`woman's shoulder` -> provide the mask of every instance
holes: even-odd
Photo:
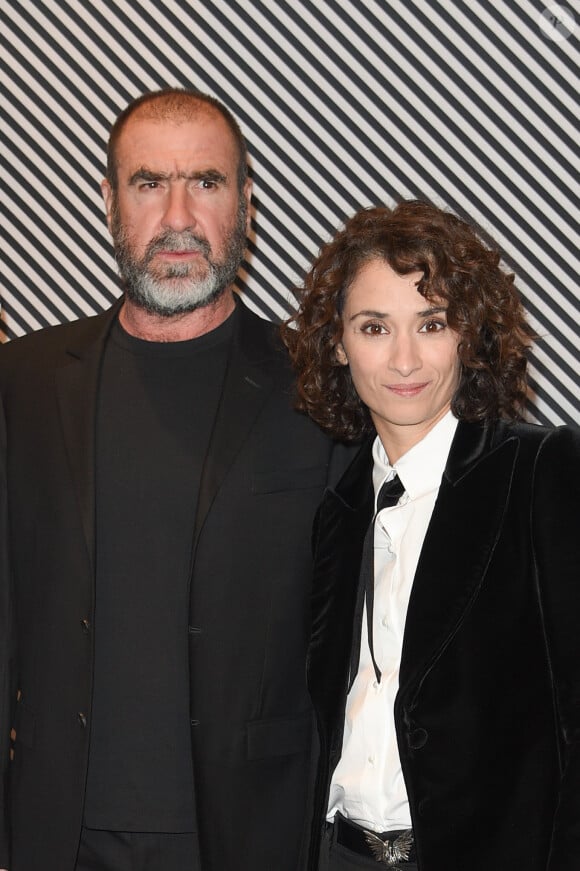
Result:
[[[495,423],[495,443],[510,438],[516,438],[528,445],[544,448],[551,446],[575,446],[580,449],[580,427],[572,424],[565,424],[557,426],[547,426],[518,421],[506,421],[502,420]]]

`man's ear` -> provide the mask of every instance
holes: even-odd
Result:
[[[110,233],[111,231],[111,219],[113,200],[114,195],[110,184],[106,178],[101,183],[101,190],[103,198],[105,204],[107,225]]]
[[[348,365],[348,360],[342,343],[339,343],[336,347],[335,351],[336,359],[340,365]]]

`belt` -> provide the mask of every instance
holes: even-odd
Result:
[[[337,843],[361,855],[372,858],[390,867],[394,871],[407,862],[416,862],[416,856],[412,829],[398,830],[381,833],[374,833],[348,821],[337,813],[334,820],[335,839]]]

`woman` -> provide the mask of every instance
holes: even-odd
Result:
[[[358,212],[319,254],[300,294],[300,309],[283,334],[298,373],[299,406],[337,438],[363,444],[337,488],[324,496],[314,534],[316,564],[308,681],[318,720],[320,747],[309,869],[375,869],[378,863],[408,871],[571,871],[580,867],[580,555],[577,514],[580,497],[580,432],[572,427],[542,428],[519,422],[526,397],[526,358],[532,335],[512,281],[499,267],[499,254],[486,246],[466,222],[428,204],[415,201]]]

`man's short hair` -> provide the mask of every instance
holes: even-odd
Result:
[[[237,182],[240,193],[248,176],[248,156],[246,143],[240,128],[233,115],[221,101],[207,94],[193,90],[174,88],[167,88],[162,90],[147,92],[134,100],[119,114],[111,129],[107,149],[107,160],[106,177],[114,193],[117,191],[118,184],[117,167],[117,153],[118,143],[124,128],[130,118],[138,113],[145,117],[163,120],[187,121],[196,116],[202,110],[213,109],[224,119],[234,139],[238,154]]]

